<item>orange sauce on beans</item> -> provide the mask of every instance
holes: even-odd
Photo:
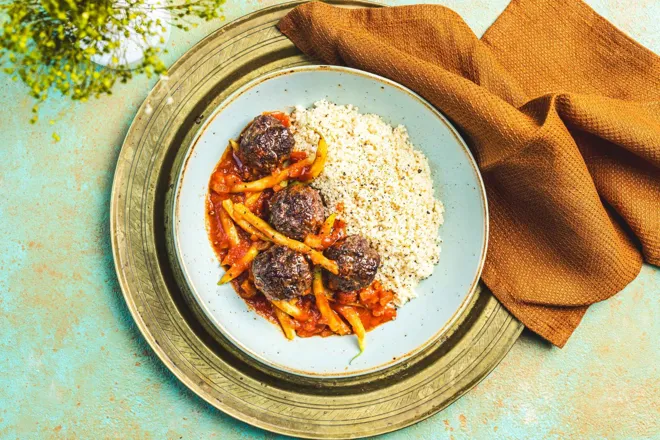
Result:
[[[323,238],[321,243],[324,249],[328,248],[341,239],[346,237],[346,224],[341,220],[336,220],[335,225],[332,231],[328,236]]]

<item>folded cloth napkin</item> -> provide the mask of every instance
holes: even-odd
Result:
[[[564,345],[590,304],[609,298],[638,275],[643,258],[650,264],[660,265],[660,58],[636,43],[579,0],[514,0],[480,41],[456,13],[441,6],[423,5],[387,8],[349,9],[311,2],[298,7],[281,20],[279,27],[303,52],[326,63],[346,65],[379,74],[405,85],[424,97],[460,127],[481,169],[487,191],[491,224],[487,258],[482,279],[495,295],[524,325],[559,347]]]

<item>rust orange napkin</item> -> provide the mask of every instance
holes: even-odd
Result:
[[[660,265],[660,57],[637,44],[579,0],[514,0],[480,41],[456,13],[441,6],[423,5],[391,8],[349,9],[318,3],[307,3],[291,11],[278,26],[302,51],[329,64],[346,65],[379,74],[405,85],[423,96],[459,126],[478,162],[487,188],[491,223],[488,254],[482,278],[498,299],[529,328],[559,347],[564,345],[590,304],[609,298],[638,275],[643,259],[652,264]]]

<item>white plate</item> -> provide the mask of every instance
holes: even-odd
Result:
[[[273,367],[301,375],[337,377],[362,374],[382,369],[410,357],[441,336],[467,305],[480,276],[486,251],[488,220],[485,193],[477,167],[465,144],[451,124],[426,101],[401,85],[375,75],[348,68],[329,66],[304,66],[268,74],[248,83],[223,102],[200,130],[185,159],[185,165],[178,179],[174,221],[177,255],[195,298],[214,325],[240,348],[257,359]],[[287,341],[279,328],[250,310],[230,285],[216,286],[223,271],[208,240],[205,222],[206,199],[209,179],[230,138],[235,138],[254,117],[262,112],[289,109],[295,105],[310,106],[322,98],[338,104],[354,104],[363,113],[376,113],[393,126],[404,124],[407,128],[413,145],[425,153],[430,162],[436,195],[445,205],[445,223],[439,230],[443,240],[440,261],[431,277],[421,282],[416,291],[419,297],[400,309],[396,320],[385,324],[368,333],[366,352],[349,364],[358,350],[355,336],[299,338]]]

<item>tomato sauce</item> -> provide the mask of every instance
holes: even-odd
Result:
[[[308,155],[307,153],[303,151],[294,151],[293,153],[292,151],[290,158],[291,162],[295,163],[305,159],[309,156]]]
[[[382,324],[396,318],[396,309],[393,304],[394,295],[392,291],[385,290],[380,282],[374,281],[371,285],[358,291],[350,292],[339,292],[335,293],[334,298],[338,305],[354,305],[367,332]]]
[[[277,119],[281,122],[283,126],[288,128],[291,124],[289,115],[283,112],[277,111],[273,112],[266,112],[262,113],[265,115],[269,115]]]
[[[326,249],[333,245],[333,244],[346,236],[346,224],[341,220],[336,220],[334,227],[331,233],[327,236],[322,238],[321,244],[323,249]]]
[[[216,167],[209,181],[209,193],[207,201],[207,221],[209,238],[218,259],[226,269],[241,259],[255,242],[240,226],[234,225],[239,238],[239,244],[232,247],[222,224],[221,213],[224,209],[222,202],[228,199],[235,203],[244,203],[257,216],[264,218],[268,201],[274,193],[273,189],[264,190],[257,198],[241,193],[229,193],[230,188],[235,184],[253,180],[254,176],[240,162],[229,146]],[[354,306],[366,330],[368,331],[396,317],[396,309],[393,304],[393,292],[385,290],[379,282],[375,281],[368,287],[357,292],[336,292],[330,300],[331,304]],[[327,336],[333,335],[317,306],[314,295],[308,295],[297,299],[297,307],[303,311],[301,318],[291,318],[298,337]],[[250,308],[274,324],[279,324],[272,305],[262,293],[254,286],[251,266],[245,271],[231,282],[234,289]],[[346,235],[346,223],[337,219],[330,234],[322,238],[322,249],[327,248]],[[286,127],[290,126],[290,120],[287,114],[280,112],[268,113],[282,122]],[[292,153],[291,160],[294,164],[308,157],[305,152]],[[304,178],[309,168],[301,167],[294,177]],[[343,206],[337,205],[337,211],[342,212]]]

